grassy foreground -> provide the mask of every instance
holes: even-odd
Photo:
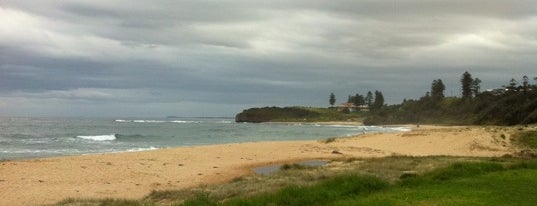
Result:
[[[239,178],[228,184],[176,191],[156,191],[142,200],[118,200],[114,199],[96,200],[81,200],[69,199],[56,205],[152,205],[183,205],[187,206],[198,205],[531,205],[537,202],[537,170],[537,159],[497,158],[428,157],[389,157],[380,159],[358,159],[336,162],[338,168],[291,168],[269,176],[256,176]]]
[[[525,161],[513,164],[504,164],[496,162],[466,162],[456,163],[445,168],[437,169],[422,175],[404,175],[402,180],[394,185],[377,177],[358,175],[344,175],[329,179],[317,185],[301,187],[297,186],[290,186],[273,193],[262,194],[246,198],[236,198],[223,202],[219,202],[209,198],[205,195],[201,195],[195,199],[186,201],[183,205],[264,205],[408,205],[534,205],[537,199],[537,171],[537,161]]]

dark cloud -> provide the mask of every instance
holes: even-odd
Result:
[[[463,72],[468,71],[483,80],[482,88],[494,88],[506,83],[511,77],[518,78],[523,75],[535,76],[537,48],[537,8],[532,1],[456,1],[436,0],[431,1],[407,0],[385,1],[369,0],[332,2],[319,0],[306,0],[257,2],[248,0],[226,1],[67,1],[1,1],[0,6],[0,17],[7,20],[0,25],[0,115],[70,115],[114,116],[213,115],[232,115],[250,106],[289,105],[326,106],[329,92],[336,92],[339,101],[346,100],[347,95],[377,90],[384,91],[388,103],[398,103],[404,98],[417,98],[429,90],[431,80],[441,78],[447,86],[446,95],[459,95],[458,80]]]

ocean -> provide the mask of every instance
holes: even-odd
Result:
[[[164,118],[144,119],[140,118],[120,119],[88,118],[40,118],[0,117],[0,159],[24,159],[88,154],[126,152],[152,150],[163,148],[249,142],[289,140],[320,140],[332,137],[341,137],[357,135],[372,132],[392,132],[406,130],[408,128],[392,127],[382,127],[338,125],[324,125],[312,123],[291,123],[287,124],[265,123],[235,123],[233,118]]]

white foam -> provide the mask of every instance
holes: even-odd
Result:
[[[347,128],[361,128],[361,126],[349,125],[340,125],[334,124],[336,125],[327,125],[330,127]]]
[[[109,135],[104,135],[86,136],[77,136],[75,137],[88,140],[99,141],[111,141],[116,140],[116,134],[113,134]]]
[[[128,152],[134,152],[147,151],[161,149],[157,147],[148,147],[146,148],[134,148],[126,150]]]
[[[408,127],[389,127],[389,129],[393,129],[392,130],[405,132],[412,131],[412,129]]]
[[[200,122],[193,121],[189,121],[179,120],[170,121],[173,123],[198,123]]]

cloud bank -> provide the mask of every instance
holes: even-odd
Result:
[[[4,20],[0,27],[0,115],[45,116],[231,116],[243,109],[254,106],[293,105],[327,106],[329,92],[335,92],[339,101],[345,101],[347,95],[377,90],[382,90],[388,103],[399,103],[404,98],[416,98],[428,91],[432,80],[442,78],[447,87],[446,95],[459,95],[459,77],[466,70],[483,81],[482,88],[495,88],[507,83],[511,77],[536,76],[537,57],[537,5],[534,1],[444,0],[421,1],[413,0],[305,1],[142,1],[7,1],[0,2],[0,18]]]

